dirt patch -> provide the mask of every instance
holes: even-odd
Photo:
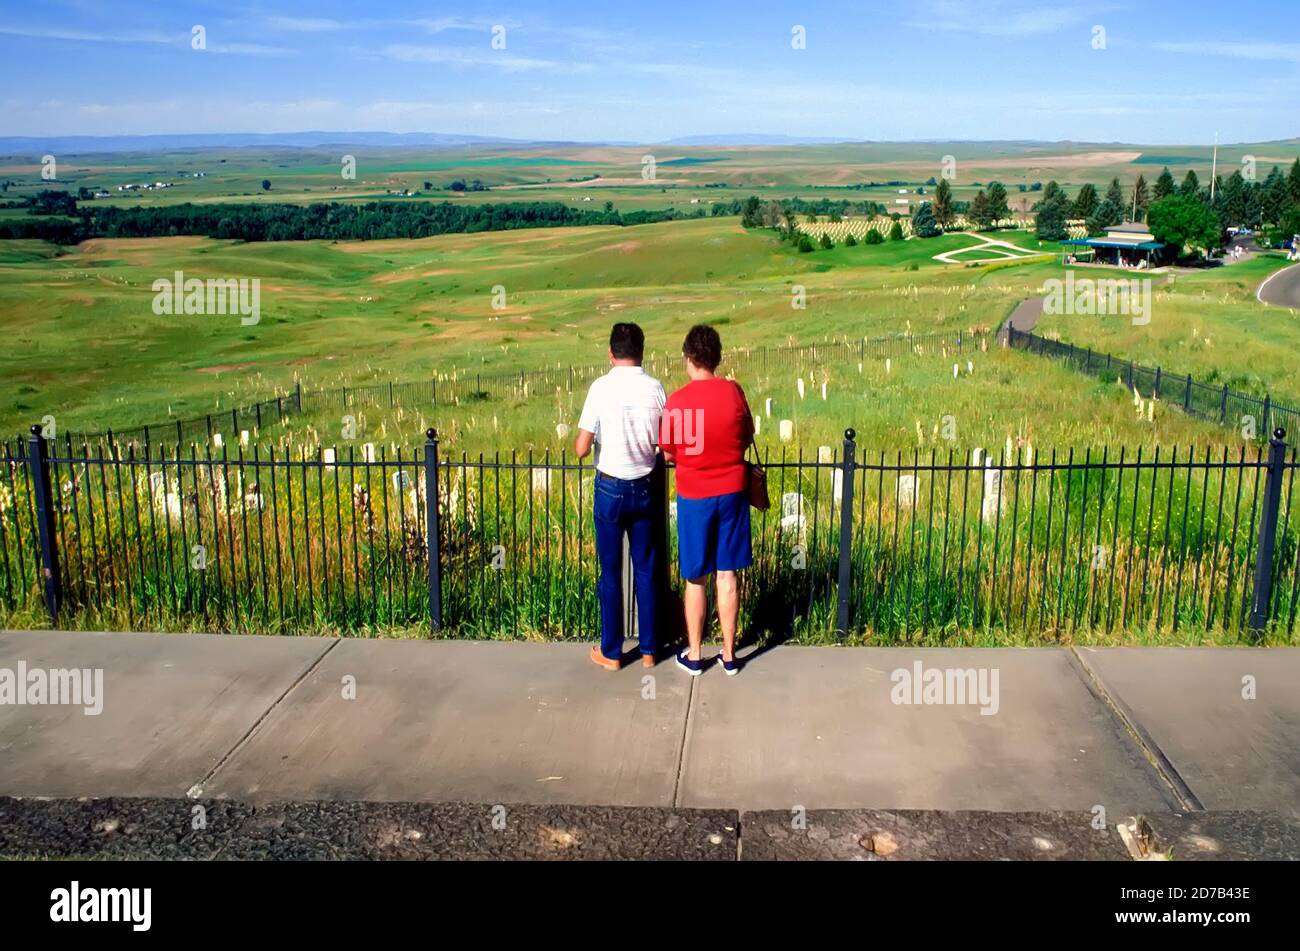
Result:
[[[587,187],[634,186],[654,185],[687,184],[687,179],[668,179],[656,177],[652,182],[639,177],[602,177],[576,182],[551,182],[493,186],[495,190],[526,190],[559,188],[576,189]]]
[[[197,372],[202,374],[215,375],[227,372],[235,372],[252,368],[256,365],[252,363],[241,363],[239,364],[222,364],[198,369]]]
[[[374,283],[384,285],[405,282],[425,278],[429,278],[460,273],[457,269],[444,268],[420,272],[406,271],[391,272],[374,276],[370,279]]]

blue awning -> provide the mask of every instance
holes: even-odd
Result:
[[[1110,241],[1103,238],[1089,238],[1085,239],[1068,239],[1060,243],[1068,245],[1141,250],[1158,250],[1166,246],[1163,242],[1144,242],[1136,244],[1125,242]]]

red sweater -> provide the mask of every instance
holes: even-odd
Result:
[[[746,487],[745,451],[752,441],[753,425],[752,415],[742,388],[733,381],[721,378],[691,381],[670,395],[666,402],[661,423],[660,446],[672,455],[677,468],[676,483],[678,497],[700,499],[743,491]]]

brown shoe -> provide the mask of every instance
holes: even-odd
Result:
[[[607,658],[601,652],[598,646],[592,646],[590,654],[591,660],[599,666],[607,670],[614,671],[618,671],[621,666],[620,661]]]
[[[644,668],[653,668],[656,664],[656,658],[654,654],[642,654],[642,663]]]

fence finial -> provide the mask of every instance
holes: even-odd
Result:
[[[1286,435],[1286,431],[1284,427],[1278,426],[1273,433],[1273,438],[1278,441],[1281,442],[1285,441]]]
[[[426,436],[427,440],[432,441],[437,441],[437,433],[436,429],[432,428],[428,428],[426,431]]]
[[[847,441],[851,441],[855,440],[856,436],[856,431],[852,428],[847,428],[844,432],[844,437]]]

